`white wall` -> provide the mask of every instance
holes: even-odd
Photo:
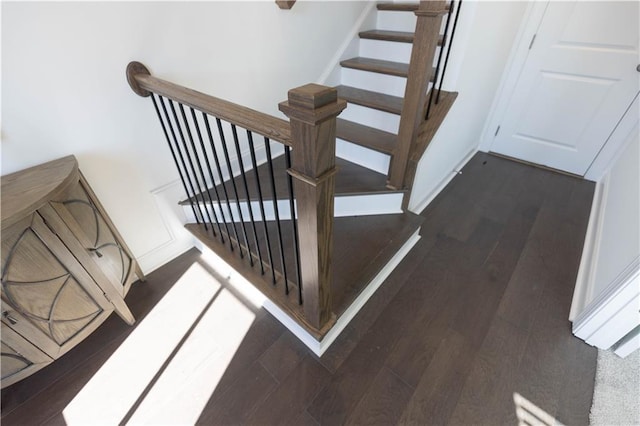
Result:
[[[126,84],[125,67],[130,60],[138,60],[147,65],[154,75],[278,116],[277,103],[285,99],[289,89],[318,79],[366,6],[365,2],[298,2],[292,10],[282,11],[272,1],[248,2],[30,3],[2,3],[2,175],[69,154],[75,154],[84,173],[145,270],[155,268],[188,247],[190,242],[180,225],[180,210],[173,207],[182,190],[175,182],[177,175],[150,101],[135,95]]]
[[[462,161],[477,150],[483,130],[513,44],[528,6],[527,2],[470,2],[464,2],[460,15],[459,28],[455,37],[452,57],[453,69],[458,71],[456,82],[445,81],[447,88],[459,92],[458,98],[429,146],[418,167],[409,206],[411,210],[419,212],[438,191],[442,185],[455,175],[455,171]]]
[[[626,147],[603,181],[604,186],[600,235],[597,254],[594,260],[596,264],[593,289],[587,300],[588,303],[602,293],[632,262],[640,257],[640,143],[638,139],[638,126],[629,136]]]
[[[569,319],[573,321],[573,333],[590,344],[605,350],[613,346],[617,355],[625,356],[640,347],[639,331],[640,323],[640,140],[637,101],[631,113],[627,113],[614,132],[614,136],[620,132],[624,142],[610,168],[597,184],[596,194],[587,231],[586,242],[583,252]]]

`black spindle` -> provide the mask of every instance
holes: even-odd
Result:
[[[269,235],[264,207],[264,203],[261,189],[260,180],[256,158],[255,149],[251,132],[248,132],[248,140],[252,165],[256,180],[256,185],[258,194],[260,211],[264,229],[269,264],[272,274],[272,281],[275,286],[276,283],[276,279],[271,248]]]
[[[198,218],[198,214],[194,215],[198,224],[202,223],[206,230],[207,226],[200,205],[197,201],[197,194],[193,185],[182,151],[179,146],[179,144],[172,125],[171,124],[171,120],[162,96],[159,96],[160,104],[162,108],[172,136],[175,146],[177,152],[190,188],[193,195],[187,194],[194,212],[195,210],[194,203],[198,206],[197,211],[200,215],[202,222]],[[171,106],[171,100],[168,101]],[[177,121],[175,125],[178,125]]]
[[[440,93],[449,58],[449,57],[454,36],[462,3],[463,0],[459,0],[455,15],[456,15],[454,21],[451,34],[449,38],[449,42],[447,50],[447,55],[446,55],[442,73],[442,78],[441,78],[435,102],[437,104],[439,101]],[[452,1],[452,8],[453,6],[453,0]]]
[[[200,186],[192,159],[178,118],[173,101],[169,99],[169,105],[171,109],[183,147],[193,176],[198,190],[198,194],[205,199],[202,195],[202,190]],[[199,208],[201,208],[201,204],[198,200],[197,194],[194,198],[194,202],[198,203]],[[203,222],[205,229],[208,229],[203,215]],[[208,211],[205,205],[205,209],[208,216]]]
[[[205,193],[209,199],[209,204],[215,220],[216,225],[220,228],[213,204],[213,199],[209,190],[206,179],[198,153],[184,109],[183,105],[179,103],[179,107],[185,128],[195,159],[196,164],[205,190],[201,192],[201,197],[203,201],[205,211],[209,220],[212,230],[213,235],[216,236],[216,234],[206,200]],[[206,151],[204,154],[206,157]]]
[[[232,176],[231,179],[234,191],[236,195],[236,203],[242,227],[245,242],[250,263],[253,267],[253,259],[247,233],[246,226],[242,212],[239,195],[235,181]],[[238,158],[241,174],[244,179],[244,173],[243,164],[239,147],[239,143],[236,126],[231,123],[232,134],[236,151],[238,154]],[[231,166],[229,158],[228,151],[225,146],[224,152],[228,167],[231,171]],[[250,211],[251,209],[250,200],[247,193],[247,199],[246,201]]]
[[[240,244],[236,227],[231,209],[231,205],[222,172],[218,156],[207,115],[202,113],[211,147],[215,165],[218,172],[218,175],[225,199],[230,220],[238,245]],[[229,232],[226,219],[224,216],[224,211],[221,206],[221,211],[229,239],[230,248],[233,252],[233,238]],[[224,144],[224,138],[222,142]]]
[[[169,135],[167,131],[155,99],[155,96],[152,92],[151,97],[152,101],[159,120],[164,134],[168,144],[175,164],[178,170],[181,181],[185,192],[190,199],[189,192],[187,188],[186,182],[181,168],[180,167],[176,154],[170,140]],[[196,213],[193,203],[190,203],[194,216],[196,219],[197,223],[199,223],[198,215]],[[167,125],[171,126],[170,121]]]
[[[444,32],[443,43],[440,49],[436,66],[434,81],[430,92],[429,101],[425,117],[425,120],[428,119],[435,90],[438,80],[439,71],[443,54],[447,40],[448,29],[453,10],[454,4],[454,0],[452,0],[449,9],[449,13],[448,13]],[[440,81],[441,82],[444,77],[444,72]]]
[[[217,202],[227,234],[229,236],[229,232],[220,199],[220,196],[218,192],[208,155],[200,129],[194,108],[190,108],[191,115],[200,144],[211,183],[213,187]],[[224,235],[219,221],[218,220],[212,200],[212,211],[216,220],[220,234],[221,242],[225,243]],[[211,200],[211,194],[208,188],[207,191]]]
[[[261,272],[264,276],[264,266],[262,262],[262,257],[258,237],[256,226],[253,213],[251,197],[249,192],[247,179],[245,171],[244,164],[236,131],[236,127],[232,124],[232,129],[234,137],[235,145],[235,150],[238,160],[245,192],[248,208],[251,223],[255,242],[256,251],[258,256],[258,260],[260,265]],[[246,130],[248,135],[250,130]]]
[[[251,255],[249,251],[249,245],[241,208],[237,188],[234,177],[227,146],[222,127],[221,120],[216,118],[217,127],[222,141],[223,152],[229,175],[229,179],[231,183],[235,196],[236,205],[243,232],[243,235],[250,261],[252,263]],[[241,257],[243,257],[242,247],[239,238],[237,241]],[[238,237],[237,230],[236,229],[236,236]],[[234,222],[234,229],[235,227],[235,220]]]
[[[287,179],[289,202],[291,213],[291,218],[294,242],[294,254],[296,269],[296,274],[298,286],[298,299],[300,306],[302,303],[302,283],[299,256],[299,245],[297,224],[297,220],[295,210],[295,206],[293,188],[292,176],[287,172]],[[287,170],[291,169],[291,160],[290,147],[285,145],[285,157]]]
[[[270,146],[270,141],[266,136],[264,139],[268,165],[269,168],[271,185],[274,211],[278,236],[279,247],[281,258],[281,263],[285,285],[285,293],[289,295],[289,289],[286,266],[285,263],[285,255],[282,236],[277,197],[273,165],[273,163]]]

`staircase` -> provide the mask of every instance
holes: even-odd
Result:
[[[141,63],[133,62],[127,67],[127,78],[133,90],[141,96],[150,96],[188,198],[181,202],[187,217],[187,227],[202,243],[251,282],[268,298],[274,314],[320,356],[419,238],[422,219],[406,209],[417,164],[458,94],[439,90],[446,66],[444,51],[455,30],[454,5],[441,1],[416,3],[382,3],[377,5],[379,28],[360,31],[360,56],[341,60],[341,82],[334,88],[311,84],[290,90],[288,100],[280,104],[280,110],[290,118],[286,121],[155,78]],[[452,21],[454,31],[447,32]]]

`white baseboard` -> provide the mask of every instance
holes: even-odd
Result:
[[[633,330],[640,325],[640,314],[639,310],[640,304],[640,255],[595,299],[589,303],[584,311],[578,314],[573,324],[573,334],[590,344],[606,351],[626,336]]]
[[[456,166],[453,172],[445,176],[435,188],[435,189],[428,194],[426,196],[422,201],[416,203],[412,206],[409,207],[409,210],[417,214],[420,214],[439,194],[451,181],[454,177],[458,175],[462,169],[478,151],[476,146],[470,150]]]
[[[336,323],[320,342],[305,330],[286,313],[262,294],[259,290],[235,271],[218,256],[200,241],[196,241],[196,246],[203,254],[203,259],[210,263],[211,268],[219,269],[220,276],[227,277],[227,282],[255,306],[262,306],[277,319],[310,349],[316,356],[321,356],[330,346],[380,286],[418,241],[420,237],[418,229],[405,243],[360,294],[347,310],[338,319]]]
[[[622,358],[624,358],[633,352],[640,349],[640,326],[631,332],[622,340],[615,346],[614,351],[615,354]]]
[[[602,226],[604,205],[603,201],[606,190],[606,179],[605,181],[596,184],[586,234],[580,263],[569,316],[569,321],[573,322],[578,315],[584,310],[593,293],[593,285],[595,273],[597,255]]]
[[[137,260],[144,274],[147,275],[164,265],[170,262],[179,256],[183,254],[195,246],[194,238],[189,238],[191,239],[173,242],[160,246],[144,256],[137,258]]]

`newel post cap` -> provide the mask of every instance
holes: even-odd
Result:
[[[312,83],[289,90],[288,95],[288,100],[279,104],[279,110],[281,111],[291,119],[295,119],[309,124],[314,125],[336,116],[348,106],[345,101],[337,98],[337,89]]]

